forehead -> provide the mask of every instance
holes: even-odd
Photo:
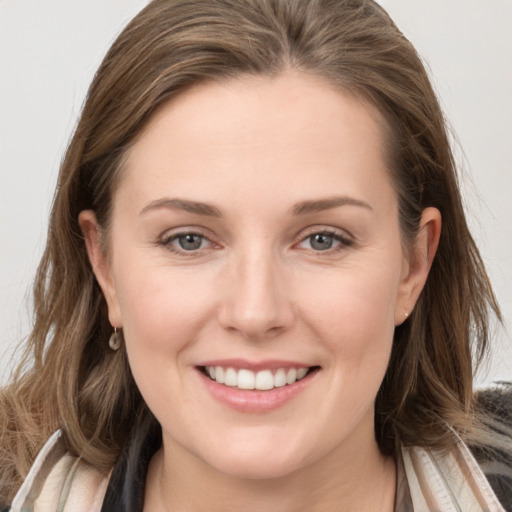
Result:
[[[199,84],[178,95],[158,110],[128,154],[122,174],[120,189],[130,186],[140,195],[150,195],[165,182],[172,190],[173,195],[190,192],[188,188],[193,183],[195,193],[200,194],[222,187],[237,192],[237,185],[255,191],[267,188],[294,194],[299,201],[305,192],[326,195],[338,181],[350,193],[353,186],[344,170],[358,178],[357,188],[375,189],[376,184],[389,179],[385,161],[385,122],[376,108],[359,98],[341,92],[319,78],[296,72],[288,72],[276,77],[249,76],[225,81]]]

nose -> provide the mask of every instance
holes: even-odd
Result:
[[[222,297],[219,313],[219,322],[226,329],[237,332],[248,339],[255,340],[274,336],[290,328],[295,319],[295,308],[287,289],[287,276],[272,254],[265,254],[261,251],[249,251],[237,258],[229,270],[224,289],[221,293]]]

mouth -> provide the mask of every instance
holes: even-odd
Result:
[[[236,368],[228,366],[197,366],[198,370],[205,376],[212,381],[224,386],[245,391],[270,391],[277,388],[283,388],[291,386],[319,370],[320,366],[303,367],[305,366],[289,367],[281,367],[256,371],[246,368]]]

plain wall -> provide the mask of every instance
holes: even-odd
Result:
[[[121,28],[146,2],[141,0],[4,0],[0,2],[0,382],[6,379],[10,356],[17,342],[29,333],[30,321],[30,284],[44,246],[48,215],[60,161],[75,123],[89,83],[107,48]],[[512,145],[510,141],[512,134],[512,0],[381,0],[407,37],[414,43],[430,69],[443,106],[461,144],[456,154],[462,168],[462,178],[468,216],[502,307],[507,328],[512,320]],[[479,382],[484,383],[497,379],[512,379],[512,342],[506,330],[502,329],[498,333],[490,372],[479,375]]]

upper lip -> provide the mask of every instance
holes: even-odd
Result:
[[[202,362],[197,365],[199,367],[218,367],[240,369],[246,369],[254,371],[269,370],[283,368],[293,368],[297,369],[302,368],[309,368],[314,365],[301,362],[286,360],[272,360],[252,361],[236,358],[238,359],[228,359],[210,360]]]

